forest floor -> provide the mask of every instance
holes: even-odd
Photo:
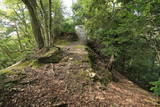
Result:
[[[94,82],[91,77],[93,72],[88,58],[88,54],[86,50],[85,51],[85,46],[81,45],[78,41],[74,43],[65,45],[65,46],[59,45],[63,50],[64,54],[62,59],[60,62],[56,63],[45,64],[41,66],[37,69],[32,69],[34,68],[27,67],[19,74],[14,74],[10,75],[5,78],[0,77],[4,81],[0,81],[2,86],[2,82],[9,83],[4,86],[9,88],[5,88],[0,85],[0,106],[5,107],[158,107],[158,98],[154,96],[149,92],[142,89],[129,80],[118,72],[114,72],[115,77],[118,79],[118,82],[111,81],[108,85],[101,84],[100,82]]]

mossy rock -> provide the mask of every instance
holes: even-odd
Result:
[[[45,63],[43,64],[50,63],[57,63],[62,59],[63,55],[62,56],[63,52],[62,50],[58,50],[56,51],[52,52],[54,53],[48,52],[50,53],[46,54],[43,56],[39,58],[38,59],[39,64],[40,63]]]

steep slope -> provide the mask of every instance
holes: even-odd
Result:
[[[63,58],[57,63],[42,64],[39,68],[34,69],[33,67],[24,67],[21,72],[11,73],[5,76],[5,78],[1,78],[1,82],[0,93],[0,105],[3,107],[11,107],[9,106],[16,107],[20,106],[27,107],[29,106],[34,107],[154,107],[158,106],[158,98],[155,97],[150,93],[140,88],[119,73],[114,71],[114,75],[118,80],[118,82],[110,82],[107,86],[106,84],[102,84],[97,80],[96,80],[94,71],[91,67],[89,58],[88,53],[85,49],[85,47],[78,42],[74,42],[76,43],[69,44],[65,46],[61,45],[60,46],[63,50]],[[5,85],[2,83],[6,83]]]

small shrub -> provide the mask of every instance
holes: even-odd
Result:
[[[160,96],[160,79],[157,81],[149,83],[154,86],[151,88],[151,91],[153,91],[155,95]]]

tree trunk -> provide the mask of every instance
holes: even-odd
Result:
[[[18,30],[18,26],[15,21],[15,25],[17,26],[15,26],[18,39],[19,47],[20,45],[20,50],[23,50],[23,47],[21,42],[20,35]]]
[[[40,22],[38,18],[38,15],[36,11],[36,7],[37,5],[36,0],[22,0],[24,4],[25,4],[29,11],[31,19],[32,28],[34,35],[36,41],[39,49],[43,48],[44,46],[44,41],[42,36]]]
[[[39,0],[40,4],[41,12],[43,20],[43,25],[44,23],[43,29],[45,37],[45,46],[48,46],[49,42],[49,33],[48,28],[49,30],[48,25],[48,15],[46,11],[43,3],[42,0]]]
[[[49,23],[48,21],[49,27],[49,37],[50,43],[49,41],[49,46],[52,45],[53,41],[52,30],[52,12],[51,8],[52,2],[51,0],[47,1],[49,2],[49,14],[48,12],[49,16],[48,14],[49,18]]]

